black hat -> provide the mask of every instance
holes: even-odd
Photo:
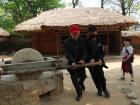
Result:
[[[95,32],[96,30],[96,26],[92,25],[88,27],[88,32]]]

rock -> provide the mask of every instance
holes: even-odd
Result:
[[[38,96],[48,93],[55,95],[58,95],[62,93],[63,91],[63,72],[61,71],[57,71],[59,72],[47,72],[42,75],[38,80],[34,80],[18,81],[20,80],[12,81],[7,81],[10,79],[6,79],[6,81],[2,80],[0,80],[0,105],[41,105],[40,102],[40,97]]]
[[[130,93],[128,93],[127,96],[128,98],[133,99],[137,99],[138,98],[136,94],[137,93],[132,92]]]
[[[134,100],[131,101],[131,104],[134,105],[140,105],[140,102],[139,101],[134,99]]]
[[[131,89],[125,86],[121,87],[121,92],[125,94],[131,93],[133,91]]]

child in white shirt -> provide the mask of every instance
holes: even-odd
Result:
[[[121,53],[122,53],[122,67],[123,73],[121,79],[124,80],[125,78],[125,76],[126,72],[130,74],[131,76],[131,82],[134,82],[134,77],[132,64],[133,60],[133,47],[130,45],[131,41],[130,39],[125,39],[124,42],[124,46]]]

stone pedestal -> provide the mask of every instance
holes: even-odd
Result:
[[[48,92],[52,93],[54,95],[58,95],[63,92],[63,75],[62,71],[57,71],[59,72],[44,72],[40,77],[38,80],[31,80],[21,81],[16,78],[12,80],[11,78],[10,81],[6,80],[2,77],[0,81],[0,105],[40,105],[40,100],[39,96],[47,93]]]

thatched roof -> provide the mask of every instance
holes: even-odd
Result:
[[[122,37],[140,37],[140,31],[122,31]]]
[[[118,13],[110,12],[104,9],[100,8],[77,8],[73,9],[73,8],[71,9],[60,9],[48,11],[42,13],[36,17],[28,20],[24,22],[23,22],[16,26],[15,31],[32,31],[41,30],[42,25],[43,26],[50,27],[63,27],[68,26],[72,24],[78,24],[82,26],[93,25],[114,25],[118,24],[121,25],[130,26],[137,23],[138,21],[129,17],[124,16]]]
[[[1,28],[0,29],[0,37],[4,37],[9,36],[9,33],[5,30]]]

